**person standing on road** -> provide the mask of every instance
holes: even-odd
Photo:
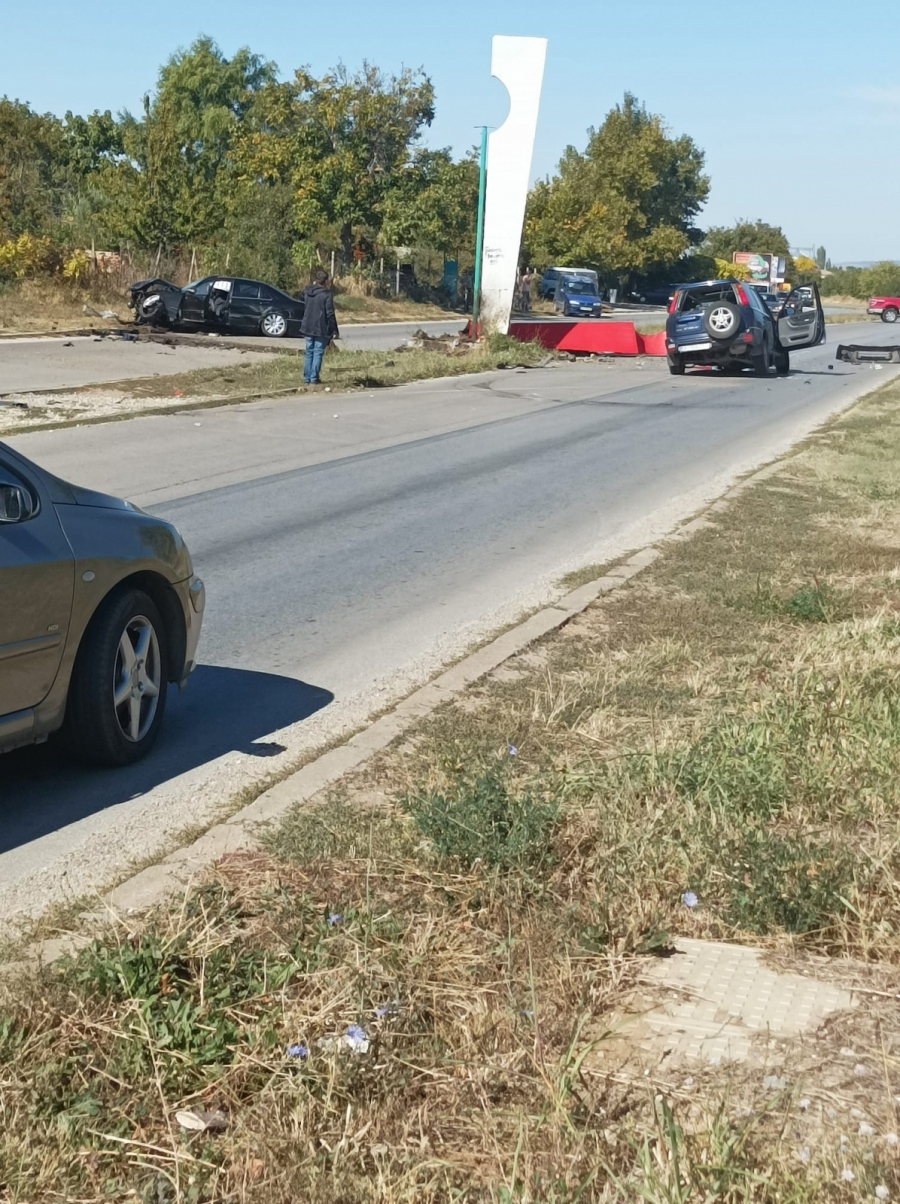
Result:
[[[527,266],[520,280],[520,307],[522,312],[526,314],[530,312],[531,304],[531,290],[533,277],[530,268]]]
[[[340,337],[335,312],[333,295],[328,286],[328,274],[320,269],[315,275],[314,283],[306,288],[302,295],[304,310],[301,322],[301,333],[306,337],[306,346],[304,366],[304,384],[318,384],[323,356],[330,343]]]

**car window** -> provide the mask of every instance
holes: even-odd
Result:
[[[261,288],[259,284],[251,281],[237,281],[234,286],[233,295],[235,299],[259,299],[261,294]]]
[[[591,283],[575,280],[567,283],[566,287],[566,291],[573,294],[584,295],[592,295],[594,291]]]
[[[290,300],[286,295],[264,285],[260,285],[259,290],[260,298],[265,301],[270,302],[287,299]]]
[[[722,301],[735,303],[736,299],[732,285],[723,283],[722,285],[705,286],[700,288],[688,288],[679,293],[679,312],[683,313],[706,310],[712,305]]]
[[[205,279],[186,286],[186,291],[192,291],[197,296],[203,297],[207,295],[212,281]]]

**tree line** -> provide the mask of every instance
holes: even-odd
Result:
[[[126,251],[134,262],[188,265],[266,279],[291,289],[334,254],[343,272],[371,273],[398,248],[419,248],[472,265],[479,169],[475,151],[457,158],[447,149],[427,149],[421,142],[435,116],[434,85],[422,68],[389,75],[367,62],[354,72],[341,65],[319,77],[302,67],[283,80],[275,64],[244,48],[228,59],[211,38],[203,37],[168,59],[138,112],[44,115],[18,100],[0,98],[0,280],[54,271],[78,280],[90,269],[89,249]],[[703,232],[697,224],[710,187],[703,152],[688,135],[675,135],[634,96],[627,95],[588,136],[584,150],[567,147],[554,175],[536,184],[528,199],[522,261],[541,267],[555,262],[593,266],[608,285],[723,272],[737,249],[790,255],[783,231],[759,222]]]

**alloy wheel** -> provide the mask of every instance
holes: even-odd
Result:
[[[157,709],[162,679],[162,662],[159,643],[154,626],[145,616],[137,615],[129,621],[119,640],[113,676],[113,700],[116,718],[123,736],[133,744],[143,739],[152,725]]]
[[[729,309],[723,307],[711,310],[708,319],[709,327],[717,334],[726,334],[731,330],[735,322],[734,312]]]
[[[285,317],[279,313],[269,313],[263,319],[262,326],[264,334],[270,337],[280,337],[284,335],[287,325]]]

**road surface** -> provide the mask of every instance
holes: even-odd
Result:
[[[240,349],[221,347],[217,338],[201,333],[180,335],[177,347],[158,341],[125,341],[115,335],[100,339],[88,337],[27,337],[0,340],[0,394],[53,389],[63,390],[154,375],[169,375],[199,368],[217,367],[243,361],[249,352],[289,351],[299,354],[304,346],[301,340],[293,339],[276,341],[250,336],[228,337],[225,341]],[[433,337],[460,332],[467,323],[463,315],[435,322],[347,324],[342,328],[341,347],[348,350],[390,351],[404,344],[421,329]],[[647,313],[637,315],[639,321],[658,321],[659,314]],[[629,312],[621,320],[634,320]]]
[[[150,760],[132,769],[104,773],[72,768],[49,746],[0,757],[4,820],[0,834],[0,915],[96,888],[189,823],[209,823],[230,794],[378,709],[499,625],[554,596],[561,574],[653,540],[723,490],[736,475],[777,454],[833,411],[896,373],[833,363],[832,345],[795,355],[791,377],[762,380],[700,372],[672,379],[663,361],[563,364],[351,395],[269,402],[16,437],[13,445],[57,474],[128,497],[180,525],[207,585],[209,600],[199,670],[187,693],[173,700],[162,740]],[[867,340],[871,327],[842,326],[841,341]],[[898,341],[899,332],[879,327],[877,342]]]

